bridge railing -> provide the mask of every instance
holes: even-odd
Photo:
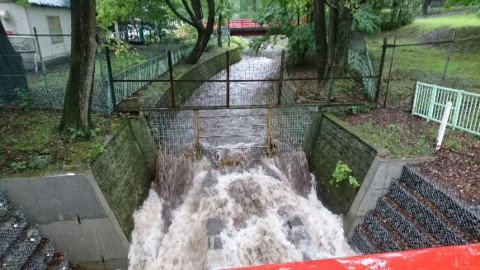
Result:
[[[451,115],[446,124],[454,129],[457,128],[475,135],[480,136],[480,94],[429,84],[417,82],[413,105],[412,114],[426,118],[429,121],[441,122],[444,110],[448,101],[452,102],[453,106]]]

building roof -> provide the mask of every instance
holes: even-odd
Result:
[[[28,0],[28,3],[32,5],[36,5],[45,6],[55,7],[70,8],[70,0]]]

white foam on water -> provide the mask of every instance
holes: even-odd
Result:
[[[328,211],[318,200],[314,189],[305,197],[298,195],[291,186],[289,176],[283,174],[281,168],[276,168],[271,158],[262,158],[261,164],[245,170],[229,172],[223,168],[213,169],[205,158],[197,164],[197,172],[192,185],[182,204],[172,212],[172,222],[166,234],[161,233],[164,223],[160,218],[164,202],[153,189],[144,204],[134,215],[135,228],[132,234],[132,241],[129,254],[129,269],[213,269],[240,266],[345,256],[355,254],[345,240],[341,218]],[[212,219],[222,221],[219,231],[208,234],[207,223]],[[303,226],[294,225],[295,220],[300,220]],[[215,238],[221,244],[214,248]]]

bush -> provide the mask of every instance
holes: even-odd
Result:
[[[247,48],[248,44],[246,40],[244,38],[237,36],[231,36],[230,39],[231,43],[235,44],[241,49]]]

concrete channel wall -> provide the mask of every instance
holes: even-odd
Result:
[[[393,180],[400,178],[403,166],[432,160],[432,157],[416,158],[391,158],[388,150],[371,144],[357,134],[344,122],[330,113],[323,113],[315,118],[308,135],[306,151],[309,162],[310,169],[315,175],[317,182],[317,195],[327,208],[338,214],[344,215],[344,229],[347,237],[351,238],[355,226],[362,223],[367,212],[374,209],[379,198],[386,194]],[[353,175],[361,184],[359,188],[355,188],[345,182],[336,186],[329,183],[336,165],[336,163],[341,160],[350,167]]]
[[[346,236],[350,239],[356,226],[362,223],[368,211],[373,210],[376,206],[378,199],[387,193],[392,181],[400,178],[402,171],[404,165],[420,163],[432,160],[432,157],[409,158],[403,158],[399,159],[377,156],[373,161],[366,176],[361,185],[344,221],[344,228]]]
[[[361,183],[367,174],[376,156],[388,155],[388,151],[380,147],[374,146],[362,139],[351,130],[346,123],[329,113],[324,113],[314,120],[308,141],[310,145],[306,151],[310,168],[317,180],[317,194],[322,203],[334,213],[339,214],[346,215],[356,196],[358,188],[353,187],[346,181],[332,186],[329,182],[338,162],[341,161],[347,165],[352,171],[353,176]]]
[[[92,262],[98,262],[102,269],[111,269],[126,268],[130,234],[133,229],[133,212],[140,206],[147,194],[151,183],[154,179],[157,149],[146,122],[144,118],[132,118],[123,127],[110,141],[105,147],[105,151],[101,154],[90,164],[90,168],[81,172],[41,177],[6,179],[0,180],[0,186],[6,189],[15,205],[25,207],[29,222],[39,224],[43,235],[53,240],[60,250],[64,251],[74,263],[78,263],[82,265],[86,263],[94,269]]]

